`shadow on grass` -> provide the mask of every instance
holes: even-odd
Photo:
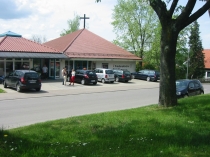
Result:
[[[77,117],[37,124],[22,128],[19,128],[7,131],[0,131],[0,156],[23,156],[60,156],[65,157],[69,156],[96,157],[109,157],[113,156],[124,157],[136,157],[143,156],[166,157],[170,156],[174,157],[187,156],[195,157],[200,156],[209,156],[210,152],[210,124],[209,113],[210,107],[208,97],[210,97],[205,95],[194,98],[190,98],[179,100],[178,106],[171,108],[161,108],[156,105],[140,108],[121,111],[110,112]]]

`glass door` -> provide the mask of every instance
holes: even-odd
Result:
[[[50,77],[54,77],[59,78],[60,76],[60,61],[58,61],[50,60],[50,63],[49,67],[50,65],[49,74]]]

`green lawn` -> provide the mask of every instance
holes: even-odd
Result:
[[[0,156],[3,157],[83,157],[210,157],[210,94],[198,96],[182,99],[179,100],[178,106],[171,108],[162,108],[155,105],[127,110],[102,113],[69,118],[37,124],[9,130],[0,130]]]
[[[2,89],[0,88],[0,93],[7,93]]]

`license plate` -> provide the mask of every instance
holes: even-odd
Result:
[[[91,80],[91,82],[95,82],[95,80]]]
[[[29,83],[36,83],[36,80],[31,80],[33,81],[29,81]]]

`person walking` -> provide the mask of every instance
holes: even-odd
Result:
[[[44,63],[44,66],[42,68],[43,78],[46,79],[47,79],[48,75],[48,69],[46,65]]]
[[[63,84],[66,85],[67,75],[67,71],[65,67],[62,71],[63,73],[62,72],[63,80]]]
[[[75,72],[73,68],[71,74],[70,84],[69,84],[70,86],[72,82],[72,85],[74,85],[75,77]]]

